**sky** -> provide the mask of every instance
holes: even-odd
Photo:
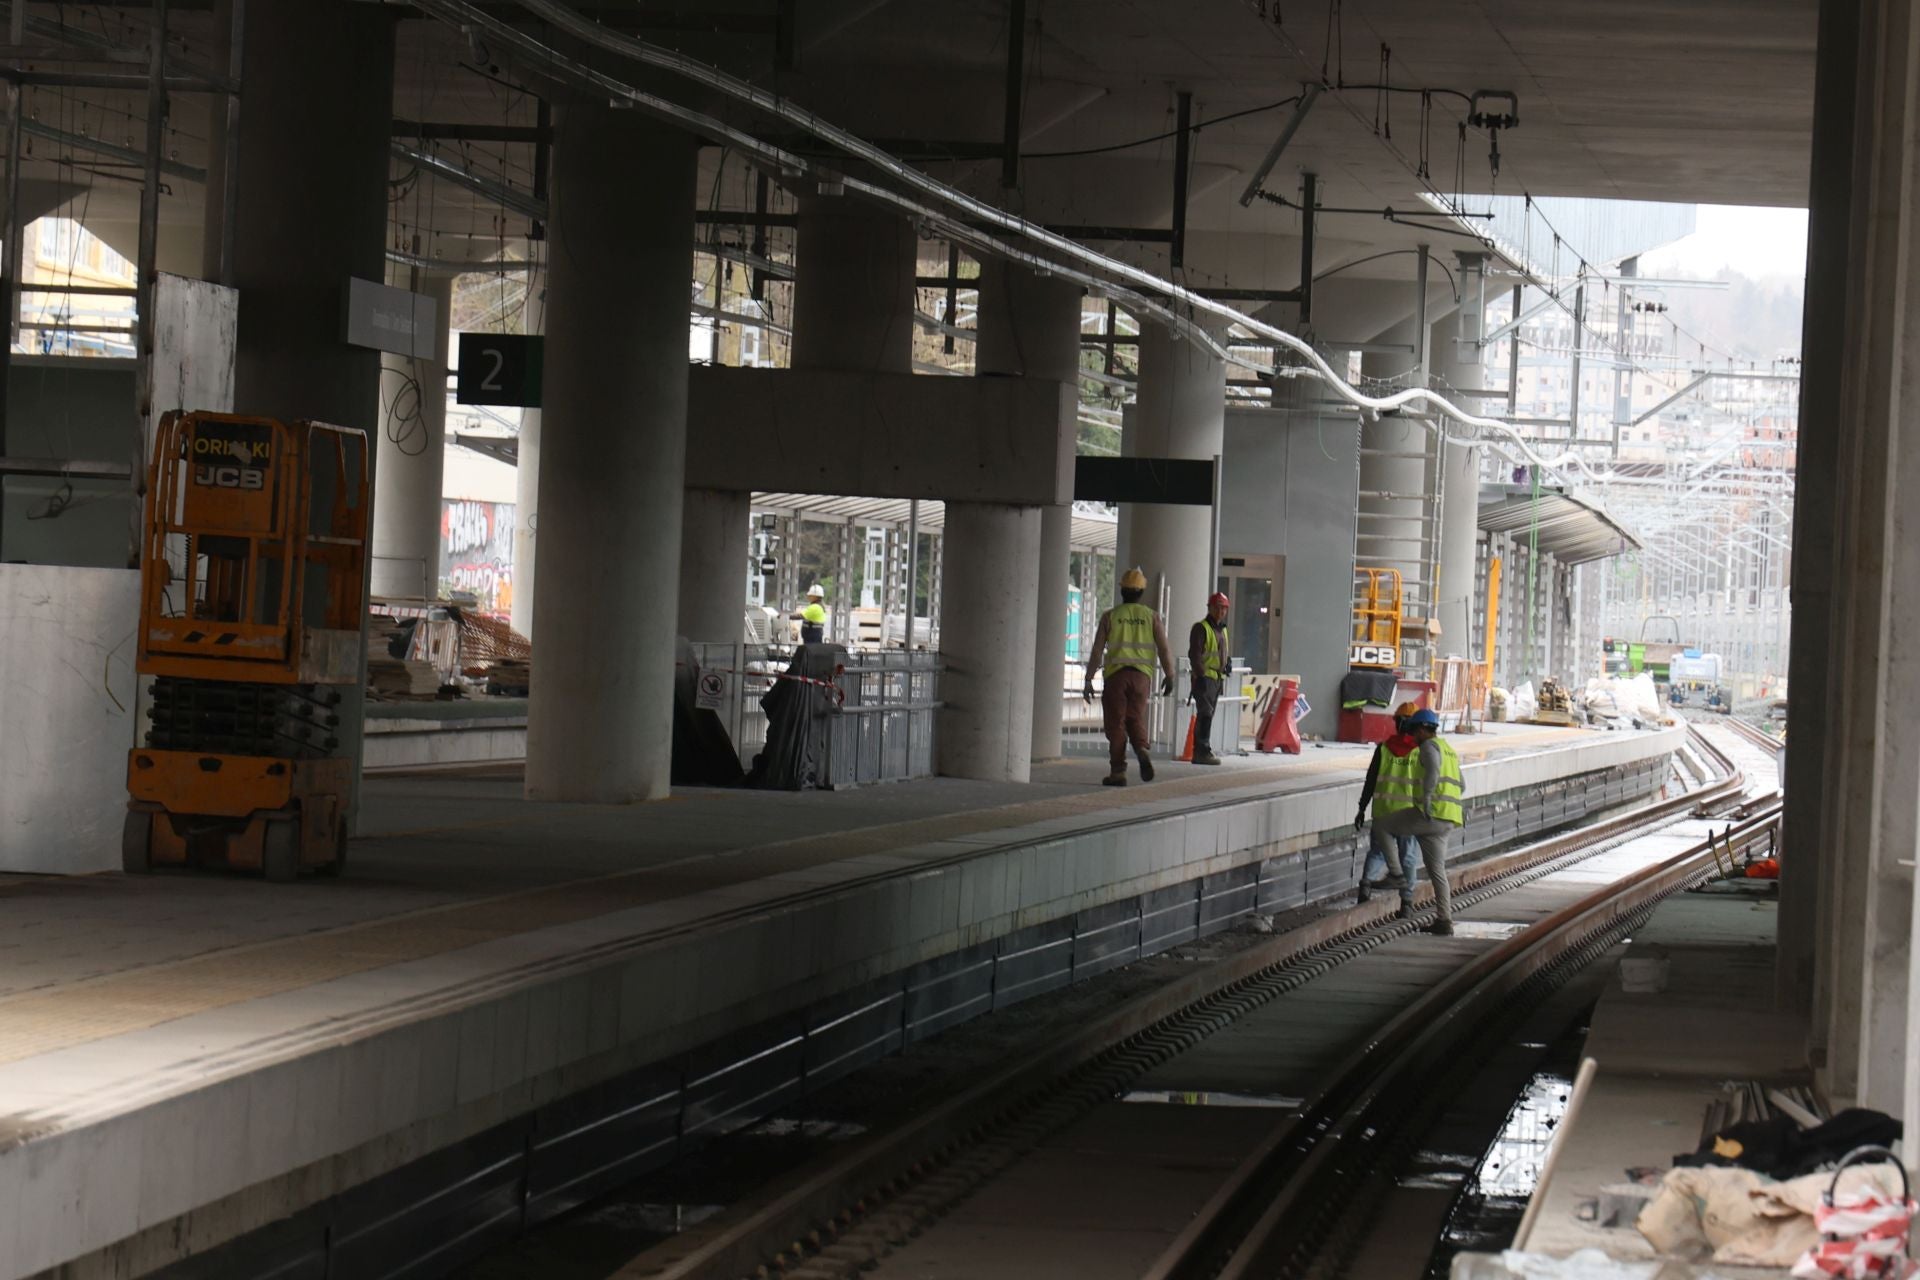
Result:
[[[1696,231],[1692,235],[1640,258],[1640,273],[1647,276],[1676,271],[1698,276],[1713,276],[1724,267],[1753,278],[1785,276],[1799,278],[1805,273],[1807,210],[1748,206],[1699,205]]]

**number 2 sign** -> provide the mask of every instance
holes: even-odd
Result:
[[[456,402],[469,404],[541,407],[543,338],[534,336],[463,332],[459,334],[459,365],[456,387]]]

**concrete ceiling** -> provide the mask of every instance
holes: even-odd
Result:
[[[1295,198],[1303,171],[1318,174],[1323,205],[1418,212],[1423,189],[1451,194],[1463,158],[1465,190],[1650,200],[1797,205],[1806,201],[1816,0],[1343,0],[1329,56],[1329,4],[1315,0],[1029,0],[1021,185],[1003,189],[998,159],[920,163],[934,173],[1025,214],[1052,222],[1167,227],[1173,214],[1172,139],[1081,158],[1037,154],[1107,147],[1172,130],[1175,94],[1190,91],[1199,122],[1277,102],[1322,74],[1363,87],[1381,80],[1381,45],[1390,48],[1385,81],[1399,88],[1435,90],[1424,129],[1421,95],[1348,88],[1323,94],[1266,185]],[[633,0],[575,0],[581,9],[765,83],[863,135],[909,144],[996,147],[1002,134],[1008,0],[798,0],[797,67],[773,71],[772,0],[651,6],[680,16],[669,29],[637,27]],[[1188,220],[1191,281],[1285,287],[1297,277],[1298,214],[1260,201],[1243,209],[1236,199],[1289,113],[1284,107],[1205,127],[1194,138]],[[401,24],[394,114],[446,123],[531,125],[539,74],[436,23],[416,19]],[[526,221],[439,179],[407,185],[408,165],[395,162],[398,218],[429,230],[421,247],[432,256],[472,258],[518,241]],[[27,101],[39,119],[137,146],[143,105],[133,96],[32,90]],[[1451,248],[1448,238],[1387,224],[1374,212],[1323,217],[1319,261],[1327,265],[1424,241]],[[1500,134],[1501,174],[1490,174],[1487,136],[1471,129],[1461,156],[1462,94],[1485,89],[1517,93],[1521,126]],[[531,146],[440,142],[437,152],[526,190],[532,183]],[[211,123],[205,98],[176,99],[168,158],[201,168]],[[201,212],[199,184],[174,177],[162,218],[180,230],[163,240],[189,246]],[[90,219],[123,224],[131,219],[135,186],[103,176],[92,182]],[[89,182],[55,144],[36,141],[28,175],[39,179]],[[172,27],[190,53],[208,48],[208,15],[178,12]],[[656,75],[651,88],[700,103],[687,84]],[[1361,268],[1361,273],[1406,277],[1409,258]],[[1165,249],[1144,244],[1124,251],[1145,264],[1162,265]],[[726,117],[765,134],[777,128],[729,105]],[[746,186],[732,180],[720,186],[722,203],[736,203]],[[145,19],[139,7],[115,11],[131,31]],[[602,60],[605,69],[638,81],[639,69]],[[1416,174],[1425,140],[1430,178]]]

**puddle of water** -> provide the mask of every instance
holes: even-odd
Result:
[[[1521,932],[1529,926],[1521,922],[1456,919],[1454,923],[1455,936],[1494,940],[1503,940]]]
[[[775,1117],[764,1121],[752,1128],[750,1136],[783,1137],[796,1137],[833,1141],[841,1141],[866,1133],[868,1127],[858,1124],[812,1119]]]
[[[625,1231],[636,1231],[658,1236],[675,1235],[712,1217],[723,1209],[722,1205],[642,1202],[611,1202],[582,1215],[584,1221]]]
[[[1121,1095],[1120,1100],[1127,1103],[1147,1103],[1244,1108],[1297,1109],[1304,1104],[1304,1098],[1275,1095],[1264,1095],[1211,1091],[1135,1090]]]

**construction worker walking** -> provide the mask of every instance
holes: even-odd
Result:
[[[794,615],[801,623],[801,643],[806,644],[823,643],[827,613],[824,607],[824,589],[818,582],[808,589],[806,606]]]
[[[1415,839],[1410,836],[1396,837],[1398,865],[1370,845],[1358,889],[1358,902],[1369,902],[1372,890],[1379,888],[1398,888],[1401,900],[1400,919],[1410,918],[1416,871]],[[1419,745],[1408,731],[1407,719],[1420,709],[1413,702],[1403,702],[1394,712],[1394,734],[1375,746],[1363,784],[1354,823],[1355,832],[1360,831],[1367,820],[1369,803],[1374,799],[1383,761],[1389,753],[1397,760],[1417,751]]]
[[[1432,710],[1420,709],[1405,719],[1406,731],[1418,748],[1401,755],[1383,752],[1373,803],[1372,852],[1385,861],[1393,854],[1392,840],[1409,835],[1418,841],[1435,898],[1436,918],[1425,931],[1442,936],[1453,935],[1450,888],[1446,870],[1447,845],[1453,830],[1464,824],[1464,785],[1458,757],[1451,745],[1438,736],[1439,720]]]
[[[1190,693],[1195,709],[1193,764],[1216,766],[1221,763],[1212,746],[1212,724],[1229,666],[1226,618],[1230,602],[1224,593],[1216,592],[1209,597],[1207,615],[1192,627],[1189,639]]]
[[[1126,747],[1131,742],[1139,764],[1141,781],[1152,781],[1154,774],[1146,725],[1146,714],[1156,656],[1164,673],[1159,688],[1163,697],[1172,694],[1172,658],[1164,626],[1156,612],[1140,602],[1146,587],[1145,573],[1138,566],[1124,573],[1120,583],[1122,602],[1102,615],[1089,652],[1082,698],[1090,702],[1093,695],[1093,674],[1096,668],[1103,670],[1103,727],[1110,746],[1110,771],[1102,785],[1122,786],[1126,784]]]

